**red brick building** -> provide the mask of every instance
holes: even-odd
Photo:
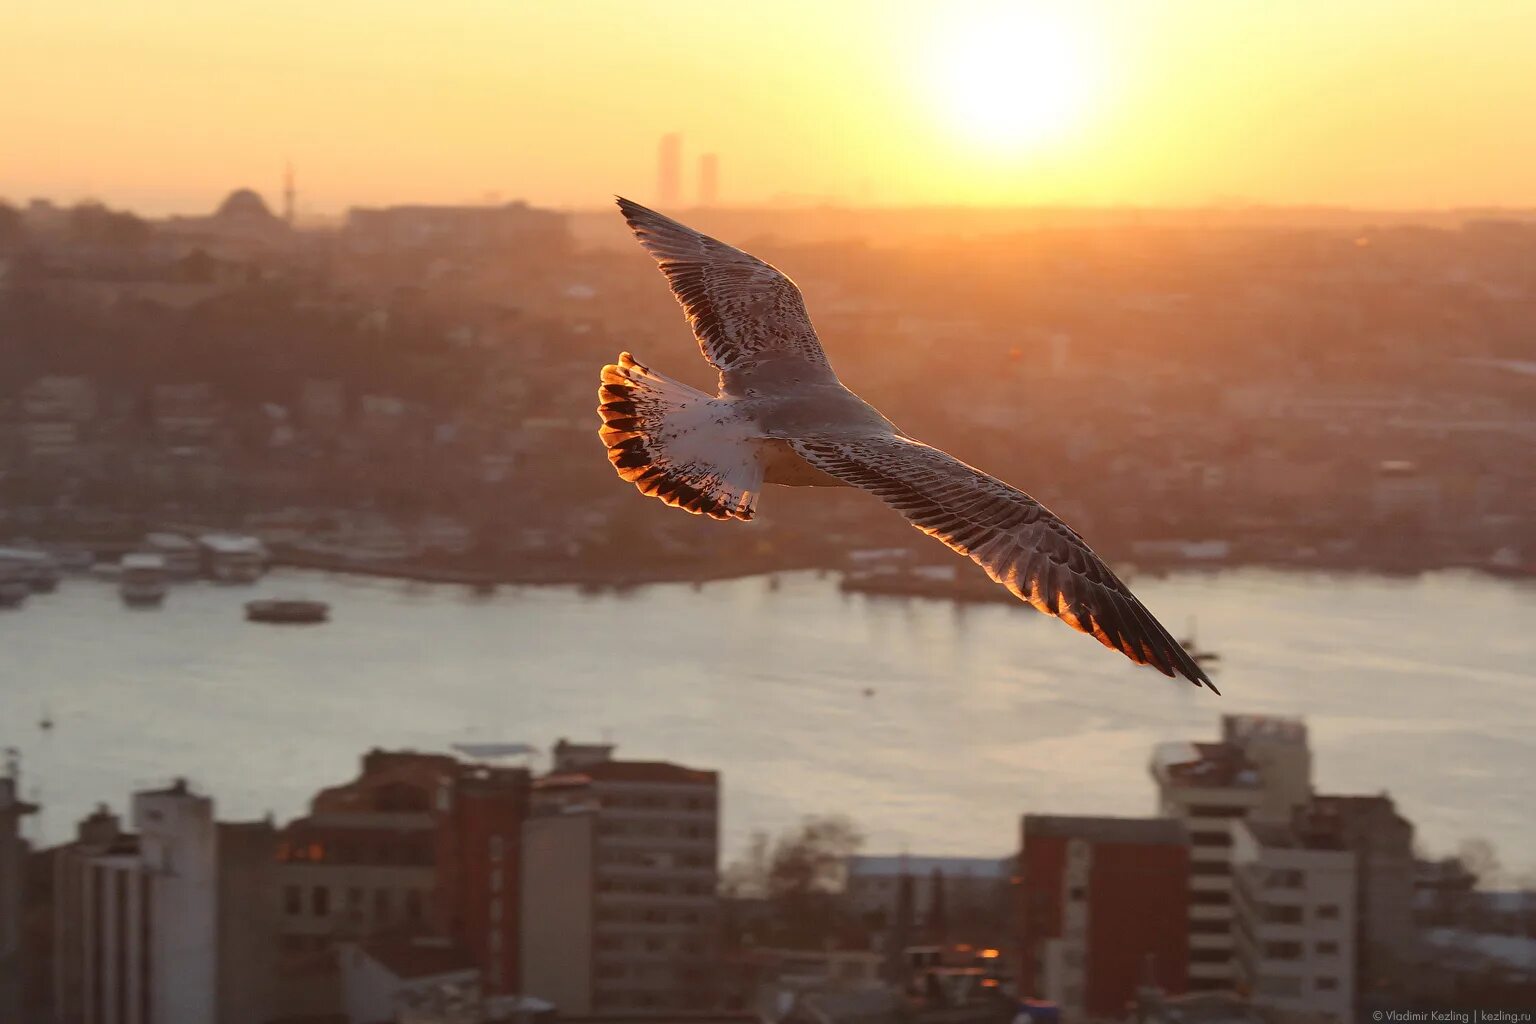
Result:
[[[1188,839],[1182,824],[1174,820],[1026,815],[1023,820],[1020,862],[1020,994],[1056,1002],[1068,1019],[1122,1015],[1140,985],[1151,982],[1173,995],[1186,989],[1189,874]]]
[[[438,797],[437,901],[444,929],[462,948],[470,952],[482,972],[482,990],[489,994],[511,994],[520,991],[520,883],[522,859],[522,829],[529,810],[530,776],[526,769],[497,767],[461,763]]]
[[[374,749],[364,755],[357,779],[319,792],[312,801],[310,814],[289,824],[279,837],[277,882],[282,902],[282,944],[290,975],[310,965],[325,981],[307,987],[326,991],[310,1000],[327,1001],[337,984],[332,951],[336,943],[380,936],[442,935],[470,954],[481,972],[483,990],[489,994],[516,993],[520,980],[519,922],[522,825],[528,814],[530,774],[526,768],[498,766],[448,755]]]

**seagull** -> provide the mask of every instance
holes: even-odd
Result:
[[[664,375],[624,353],[602,370],[599,393],[600,437],[619,476],[669,505],[720,520],[751,521],[764,483],[794,486],[852,486],[868,491],[906,518],[914,527],[968,557],[1013,595],[1144,666],[1216,690],[1206,673],[1075,531],[1028,494],[904,433],[841,382],[829,363],[797,286],[782,272],[749,254],[622,197],[617,204],[641,245],[656,261],[681,305],[704,357],[720,374],[714,397]]]

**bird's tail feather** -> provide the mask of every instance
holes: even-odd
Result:
[[[603,423],[600,434],[616,471],[643,493],[690,512],[718,519],[752,520],[764,476],[757,449],[723,403],[691,387],[652,371],[624,352],[617,363],[603,367],[599,410]]]

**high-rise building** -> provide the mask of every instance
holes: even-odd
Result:
[[[437,902],[445,930],[480,968],[482,991],[489,996],[517,993],[520,977],[520,906],[523,828],[529,809],[530,775],[527,769],[467,763],[460,764],[438,796]]]
[[[1293,719],[1246,715],[1223,716],[1221,742],[1177,742],[1157,745],[1149,768],[1158,790],[1158,813],[1184,822],[1190,840],[1189,947],[1189,989],[1196,991],[1232,988],[1233,925],[1231,863],[1232,821],[1245,820],[1288,823],[1296,809],[1306,805],[1311,796],[1311,760],[1304,723]]]
[[[661,137],[658,150],[658,166],[657,201],[664,206],[673,206],[679,202],[681,195],[682,136],[678,133],[668,133]]]
[[[1249,820],[1234,823],[1232,853],[1235,938],[1234,981],[1259,1007],[1281,1012],[1321,1015],[1342,1022],[1352,1019],[1355,984],[1356,886],[1354,852],[1346,847],[1335,828],[1312,829],[1304,812],[1294,826],[1283,823]]]
[[[1390,796],[1317,795],[1306,812],[1314,827],[1331,829],[1355,856],[1357,921],[1355,977],[1357,994],[1399,995],[1411,985],[1413,966],[1420,956],[1413,916],[1416,870],[1413,846],[1414,825],[1398,813]]]
[[[23,872],[27,859],[28,848],[20,833],[20,820],[38,809],[21,799],[19,791],[20,781],[17,763],[13,760],[6,764],[0,778],[0,1020],[21,1020],[22,984],[22,919],[24,884]]]
[[[102,809],[82,823],[77,841],[55,851],[55,1018],[85,1024],[203,1024],[220,1020],[217,1003],[219,981],[218,842],[212,802],[179,780],[167,788],[134,793],[133,818],[138,834],[122,834],[114,817]]]
[[[707,152],[700,157],[698,167],[698,202],[700,206],[712,206],[718,201],[719,165],[717,154]]]
[[[563,1014],[671,1012],[708,1009],[716,1005],[715,939],[718,926],[717,884],[719,781],[717,773],[661,762],[613,760],[608,746],[566,744],[556,746],[554,771],[534,783],[531,815],[523,828],[522,993],[554,1003]]]
[[[1153,984],[1170,993],[1183,992],[1186,980],[1189,866],[1188,837],[1180,821],[1152,819],[1026,815],[1023,819],[1020,861],[1021,939],[1020,992],[1055,1002],[1067,1022],[1120,1016],[1141,985]]]

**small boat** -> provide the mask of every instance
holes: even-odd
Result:
[[[9,608],[21,606],[32,593],[32,587],[24,578],[10,576],[5,566],[0,566],[0,608]]]
[[[1211,650],[1204,650],[1199,647],[1195,631],[1195,621],[1191,617],[1187,636],[1179,640],[1180,644],[1196,663],[1202,667],[1215,667],[1221,661],[1221,656],[1218,652]]]
[[[159,554],[139,552],[126,555],[122,558],[119,588],[122,601],[132,607],[156,607],[163,603],[168,589],[166,559]]]
[[[58,562],[46,552],[32,548],[0,548],[0,563],[6,563],[18,569],[18,577],[25,581],[32,591],[42,593],[51,592],[57,587],[60,575]]]
[[[162,556],[168,579],[189,580],[197,578],[201,572],[201,561],[200,550],[196,542],[184,535],[168,531],[157,531],[146,534],[141,546],[142,551]]]
[[[198,538],[203,570],[208,577],[219,582],[236,583],[253,583],[267,571],[270,555],[262,541],[254,536],[228,533],[207,533]]]
[[[246,618],[250,621],[277,624],[310,624],[327,622],[329,614],[329,606],[325,602],[293,599],[267,599],[251,601],[245,604]]]

